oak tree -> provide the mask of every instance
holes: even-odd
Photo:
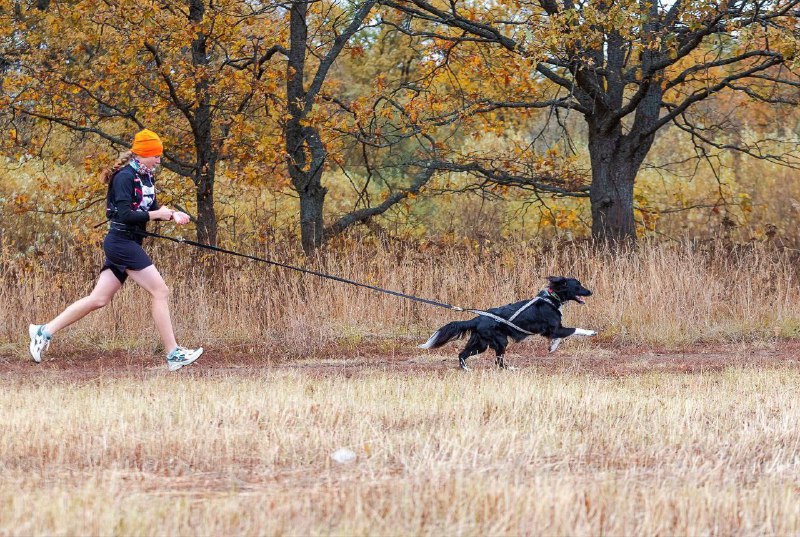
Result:
[[[553,190],[562,195],[590,196],[594,238],[614,243],[635,240],[634,185],[639,170],[659,131],[672,124],[692,133],[699,140],[712,144],[714,138],[690,116],[697,104],[720,95],[734,93],[748,100],[776,104],[797,104],[800,81],[796,75],[799,0],[677,0],[669,3],[652,0],[510,0],[486,4],[472,1],[382,0],[382,4],[403,13],[408,18],[396,30],[427,39],[427,54],[438,62],[437,69],[456,79],[449,113],[439,113],[439,122],[449,117],[488,116],[487,125],[499,121],[498,113],[513,115],[539,109],[572,111],[584,117],[591,168],[591,184],[570,189],[556,183],[531,180],[518,170],[503,169],[495,158],[453,161],[450,169],[469,171],[495,181],[533,186],[541,191]],[[461,70],[457,72],[447,67],[453,61],[460,62]]]
[[[217,240],[217,223],[214,202],[214,187],[219,161],[237,162],[242,144],[237,142],[251,134],[253,119],[257,122],[281,78],[281,71],[269,62],[281,48],[282,14],[278,5],[254,3],[241,0],[190,0],[184,3],[145,2],[136,4],[101,0],[78,0],[50,5],[17,2],[16,32],[25,37],[17,43],[15,64],[5,81],[5,92],[12,111],[66,127],[75,132],[94,135],[120,149],[127,148],[135,131],[145,127],[157,131],[167,143],[162,166],[193,181],[196,193],[198,238],[213,245]]]

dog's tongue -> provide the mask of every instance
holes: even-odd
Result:
[[[576,297],[576,301],[580,304],[585,304],[584,299],[583,301],[580,297]]]

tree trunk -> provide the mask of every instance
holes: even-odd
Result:
[[[648,85],[638,106],[628,132],[624,133],[621,118],[615,116],[613,111],[587,117],[589,136],[589,149],[592,168],[592,184],[590,188],[590,196],[592,215],[592,237],[597,241],[609,244],[614,248],[626,245],[633,245],[636,241],[636,229],[634,217],[634,186],[637,174],[654,141],[663,91],[659,82]],[[616,91],[617,108],[621,106],[624,86],[620,83]]]
[[[634,183],[640,162],[634,164],[622,148],[623,135],[618,131],[609,133],[590,132],[589,150],[592,166],[592,181],[590,192],[592,219],[592,236],[596,241],[618,245],[636,242],[636,233],[633,209],[633,195]]]
[[[195,81],[196,108],[192,120],[192,128],[194,136],[196,156],[194,179],[197,195],[197,237],[200,242],[213,245],[217,245],[217,222],[214,204],[214,189],[216,165],[218,156],[212,141],[212,116],[208,82],[202,73]],[[192,43],[192,65],[204,67],[210,62],[207,50],[207,36],[199,31]],[[190,4],[189,19],[192,23],[200,25],[204,17],[205,5],[203,0],[192,0]]]
[[[287,165],[294,188],[300,198],[300,218],[301,244],[305,253],[309,254],[322,245],[324,238],[324,223],[323,214],[324,200],[328,190],[322,186],[322,170],[326,156],[324,148],[315,129],[309,127],[287,128],[286,138],[288,159]]]
[[[300,197],[300,212],[301,242],[304,252],[309,254],[322,245],[324,228],[323,213],[324,200],[327,190],[321,184],[322,170],[326,157],[325,150],[318,133],[313,127],[302,125],[306,115],[304,105],[306,94],[303,82],[307,44],[307,2],[300,1],[292,4],[290,15],[290,46],[287,67],[287,94],[289,117],[284,128],[288,170],[295,190]]]
[[[206,244],[217,245],[217,222],[214,204],[214,190],[215,174],[213,168],[209,166],[208,173],[202,174],[202,173],[195,177],[197,208],[197,220],[196,224],[198,241]]]
[[[207,103],[202,103],[198,108],[195,115],[195,147],[196,157],[195,170],[193,179],[196,187],[197,213],[197,236],[199,241],[208,244],[217,245],[218,235],[218,229],[214,201],[214,193],[216,170],[218,155],[214,148],[211,137],[211,131],[210,108]]]
[[[309,254],[322,245],[324,238],[324,233],[323,210],[324,200],[327,190],[320,185],[320,180],[310,182],[305,190],[299,190],[300,198],[300,210],[301,242],[304,253]]]

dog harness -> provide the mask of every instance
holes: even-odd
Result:
[[[550,297],[555,295],[557,297],[550,289],[544,291],[520,307],[509,319],[505,319],[499,316],[489,312],[475,309],[465,310],[475,313],[479,315],[488,317],[500,323],[505,324],[518,331],[528,335],[537,335],[534,333],[523,329],[516,325],[512,322],[516,317],[537,301],[543,301],[554,307],[558,312],[561,315],[560,307],[556,305]],[[547,293],[547,296],[542,296],[543,293]]]

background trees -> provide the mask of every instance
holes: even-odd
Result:
[[[34,118],[47,128],[17,136],[17,145],[53,147],[53,125],[77,134],[82,144],[68,149],[91,156],[89,168],[107,164],[85,143],[97,139],[122,150],[139,127],[155,128],[167,139],[166,167],[191,185],[198,237],[212,243],[219,239],[215,188],[220,173],[235,186],[255,185],[275,195],[292,197],[302,246],[307,253],[349,227],[410,209],[421,194],[443,194],[423,204],[432,213],[450,193],[479,192],[487,200],[515,200],[549,206],[537,225],[581,226],[583,221],[566,199],[590,199],[592,236],[614,242],[635,239],[638,221],[651,229],[663,207],[635,188],[641,167],[664,166],[666,170],[692,158],[706,161],[722,195],[727,195],[720,167],[725,150],[756,157],[770,164],[797,165],[797,126],[747,128],[753,118],[792,117],[800,85],[795,77],[798,0],[657,3],[653,1],[596,2],[504,1],[491,4],[460,2],[442,4],[422,0],[296,1],[281,4],[230,0],[138,5],[137,9],[102,0],[78,0],[66,3],[0,0],[0,16],[6,22],[0,35],[3,112],[18,127],[22,118]],[[681,142],[683,154],[646,161],[660,134]],[[678,209],[713,206],[717,203],[682,201]]]
[[[283,129],[287,165],[292,184],[299,197],[301,241],[304,251],[310,252],[321,245],[324,238],[338,233],[353,224],[364,221],[385,211],[418,190],[430,178],[429,174],[398,191],[387,193],[380,204],[373,206],[367,202],[365,207],[355,206],[355,210],[343,216],[326,229],[324,221],[324,201],[327,190],[323,185],[322,177],[335,146],[345,148],[350,138],[363,145],[371,143],[361,137],[362,131],[358,125],[360,113],[354,109],[352,98],[338,94],[344,89],[328,81],[333,66],[346,47],[358,54],[359,45],[351,46],[350,42],[357,33],[366,27],[375,25],[375,20],[370,18],[376,0],[351,3],[344,11],[334,3],[330,5],[300,0],[291,3],[289,21],[290,30],[288,55],[286,96],[287,116]],[[333,20],[334,24],[320,24],[315,27],[328,30],[309,40],[310,21],[315,19]],[[337,20],[346,21],[340,29]],[[359,194],[358,200],[367,200]]]
[[[16,25],[25,42],[19,42],[12,86],[6,88],[13,112],[65,127],[74,132],[94,135],[121,150],[129,146],[132,134],[145,126],[159,132],[166,142],[164,167],[194,182],[198,238],[215,244],[217,231],[214,192],[217,166],[223,159],[235,164],[242,155],[240,143],[253,138],[250,123],[270,115],[266,108],[281,78],[278,69],[271,70],[270,60],[280,49],[281,15],[275,5],[258,5],[237,0],[227,0],[211,3],[201,0],[166,6],[145,4],[134,8],[125,3],[84,0],[42,9],[34,5],[22,5]],[[261,157],[266,161],[275,158],[265,150]]]
[[[797,104],[798,79],[792,68],[796,67],[798,2],[794,0],[678,1],[664,4],[651,0],[614,2],[565,0],[515,1],[490,6],[469,2],[436,3],[424,0],[388,0],[382,3],[406,13],[415,23],[397,27],[412,35],[427,35],[440,50],[442,68],[458,54],[474,60],[473,77],[482,76],[488,80],[505,82],[502,92],[460,91],[451,113],[465,115],[543,108],[574,110],[585,118],[591,167],[592,235],[597,239],[615,242],[635,239],[634,186],[637,174],[659,131],[671,123],[690,133],[698,143],[713,145],[715,126],[699,124],[691,115],[697,104],[713,97],[735,93],[749,100],[775,104]],[[515,172],[479,169],[486,178],[514,178]],[[729,148],[754,152],[752,146],[729,143]],[[505,62],[485,61],[484,56],[509,58]],[[797,156],[773,155],[778,160],[794,160]]]
[[[168,142],[163,166],[180,176],[191,178],[195,188],[198,238],[213,244],[218,240],[214,192],[219,163],[225,162],[229,173],[237,175],[241,181],[258,182],[276,191],[291,187],[299,199],[301,244],[309,252],[321,244],[325,233],[323,205],[326,190],[321,179],[329,164],[329,152],[340,146],[334,138],[348,134],[348,120],[336,111],[352,116],[345,101],[336,97],[336,86],[328,81],[333,66],[354,35],[368,25],[374,0],[342,6],[335,2],[256,3],[234,0],[210,3],[204,0],[191,0],[185,4],[132,9],[126,5],[93,0],[85,0],[50,8],[36,4],[19,4],[14,26],[25,39],[4,47],[17,58],[12,86],[7,88],[10,110],[18,116],[31,117],[84,134],[91,134],[121,149],[127,147],[132,132],[145,127],[156,129]],[[376,207],[358,207],[355,213],[341,216],[328,230],[329,236],[383,211],[407,196],[407,192],[386,195]],[[285,162],[289,181],[278,169],[277,162]]]

